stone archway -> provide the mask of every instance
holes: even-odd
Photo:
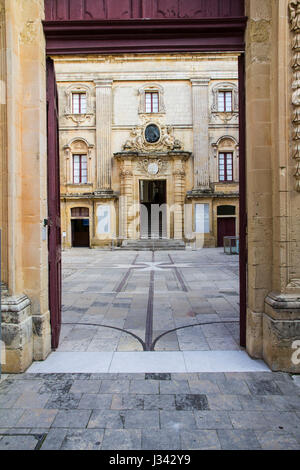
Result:
[[[247,350],[251,356],[264,359],[273,370],[300,371],[297,350],[300,341],[299,228],[300,195],[295,189],[295,162],[289,147],[291,127],[290,87],[291,73],[289,66],[291,55],[288,0],[246,0],[247,27],[246,32],[246,98],[247,198],[248,230],[247,325]],[[45,195],[46,181],[46,143],[45,126],[46,106],[44,72],[45,68],[45,47],[42,23],[44,12],[42,2],[28,0],[19,8],[1,0],[2,23],[10,31],[10,35],[1,35],[1,46],[13,59],[7,63],[1,82],[7,85],[7,101],[2,100],[1,115],[4,124],[1,128],[5,139],[9,135],[7,148],[1,145],[1,158],[4,170],[1,174],[3,209],[1,218],[4,235],[2,249],[4,253],[3,278],[15,303],[12,310],[11,297],[3,303],[6,312],[3,317],[3,338],[10,337],[24,340],[22,348],[16,348],[11,344],[7,349],[7,370],[18,372],[26,369],[33,359],[43,360],[50,351],[49,315],[47,293],[48,278],[46,265],[47,250],[41,222],[48,217]],[[68,53],[70,44],[58,42],[61,29],[78,31],[78,26],[62,21],[91,17],[94,10],[69,9],[69,0],[61,1],[58,10],[51,0],[46,0],[46,15],[52,20],[45,25],[49,53],[57,52]],[[237,51],[238,38],[243,35],[246,18],[224,19],[230,12],[230,6],[237,2],[222,2],[223,8],[217,31],[223,31],[226,40],[217,44],[221,51],[225,46]],[[172,45],[175,53],[189,46],[194,50],[201,50],[203,44],[195,32],[201,30],[214,36],[214,30],[199,19],[182,24],[182,36]],[[106,42],[105,32],[112,33],[103,25],[103,35],[99,40],[109,53],[123,46],[114,41],[113,45]],[[155,34],[162,39],[165,19],[157,14],[154,26]],[[297,30],[299,0],[292,2],[293,32]],[[178,35],[178,21],[169,20],[169,38]],[[136,34],[152,27],[150,23],[136,21],[134,25]],[[90,27],[88,41],[90,52],[98,47]],[[147,18],[153,11],[153,2],[144,2]],[[195,14],[196,1],[189,2],[191,14]],[[192,39],[192,45],[187,46],[185,30]],[[15,43],[19,44],[19,57],[13,53]],[[128,31],[134,43],[137,36]],[[135,12],[141,12],[134,1]],[[70,18],[66,16],[68,12],[77,16]],[[24,96],[24,88],[31,91]],[[131,18],[128,10],[125,17]],[[33,134],[28,127],[29,121]],[[216,1],[208,4],[220,4]]]

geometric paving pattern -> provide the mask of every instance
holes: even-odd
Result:
[[[63,323],[58,351],[87,351],[91,352],[112,351],[177,351],[240,350],[239,341],[239,298],[238,257],[225,255],[222,248],[213,248],[194,251],[162,251],[150,252],[112,251],[81,249],[72,249],[63,253]]]

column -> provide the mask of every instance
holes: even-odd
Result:
[[[174,164],[174,170],[173,174],[174,180],[174,239],[183,240],[183,220],[184,208],[185,186],[185,171],[184,164],[181,159],[175,159]]]
[[[119,200],[120,231],[120,237],[125,239],[128,238],[134,238],[133,236],[131,223],[132,221],[132,216],[130,216],[130,211],[132,210],[133,198],[133,175],[130,160],[124,160],[121,165],[120,177],[121,187],[121,196]]]
[[[206,78],[199,78],[191,79],[192,87],[192,99],[193,107],[192,105],[193,119],[193,134],[194,144],[193,148],[194,158],[194,189],[209,189],[209,170],[208,163],[209,149],[208,128],[209,106],[208,86],[210,82],[210,78]]]
[[[111,192],[111,141],[112,109],[112,85],[113,81],[108,79],[104,79],[102,80],[95,80],[96,90],[96,147],[97,169],[97,189],[102,192]]]

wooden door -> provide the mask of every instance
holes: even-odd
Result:
[[[51,325],[51,331],[52,349],[58,348],[61,325],[61,237],[60,210],[60,181],[59,158],[58,109],[58,98],[55,74],[54,63],[51,58],[47,58],[47,131],[48,157],[47,161],[48,173],[48,252],[49,274],[49,305]]]
[[[235,236],[236,234],[236,226],[235,228],[236,223],[236,219],[234,217],[230,218],[220,217],[218,219],[218,247],[222,247],[224,246],[224,242],[223,240],[225,236]]]
[[[90,246],[89,237],[89,219],[74,219],[71,221],[72,231],[72,246],[75,247],[88,247]]]

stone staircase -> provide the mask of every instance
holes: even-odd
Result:
[[[124,240],[121,247],[122,250],[143,251],[158,251],[185,250],[185,245],[184,241],[180,240],[168,239],[141,239],[139,240]]]

